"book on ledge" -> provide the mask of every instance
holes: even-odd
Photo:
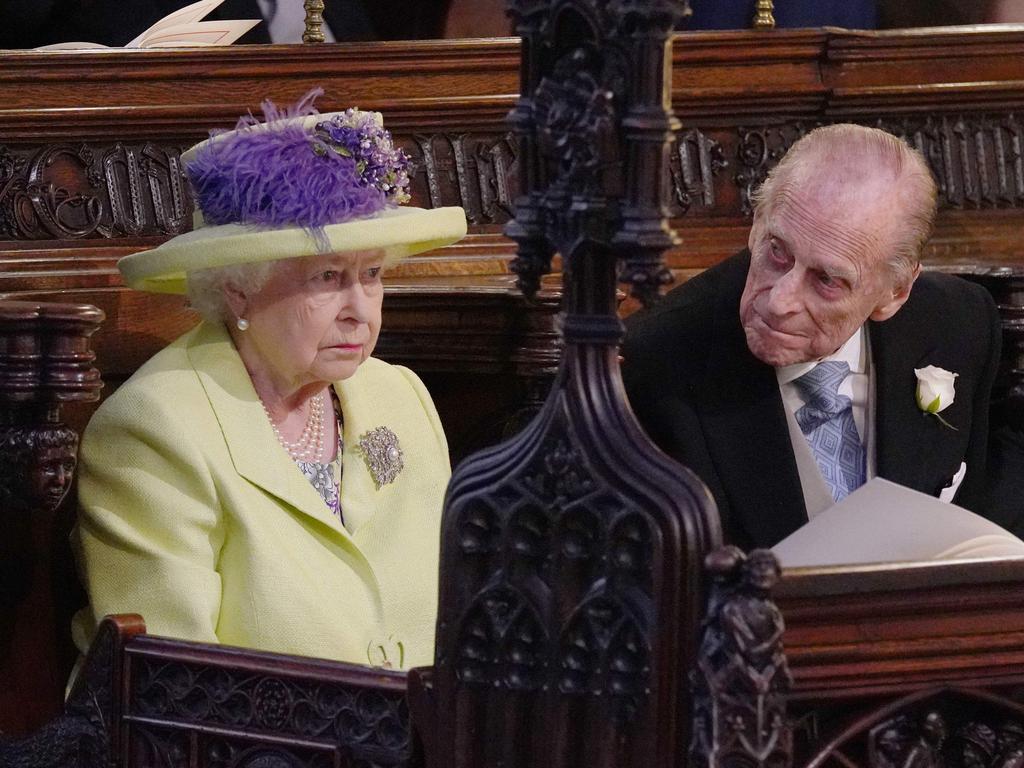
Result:
[[[230,45],[259,23],[262,19],[200,21],[224,1],[222,0],[199,0],[166,16],[148,28],[123,47],[129,49],[168,47],[214,46]],[[109,47],[97,43],[79,42],[63,42],[39,47],[34,50],[51,50],[104,49]]]
[[[784,568],[934,560],[1019,557],[1024,556],[1024,542],[996,524],[968,510],[880,478],[875,478],[811,520],[772,549]]]

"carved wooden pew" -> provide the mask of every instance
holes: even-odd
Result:
[[[373,766],[403,768],[415,760],[408,709],[405,700],[406,674],[380,669],[146,636],[141,616],[108,617],[100,626],[85,663],[59,718],[24,740],[0,743],[0,765],[77,766],[245,766],[275,768],[289,766]]]

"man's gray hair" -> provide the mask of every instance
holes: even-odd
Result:
[[[191,307],[200,313],[205,320],[230,324],[237,320],[226,301],[225,288],[231,286],[249,295],[259,292],[264,286],[278,261],[248,263],[187,272],[187,293]]]
[[[799,139],[790,149],[753,196],[755,211],[768,213],[782,188],[790,179],[808,178],[810,166],[819,161],[832,159],[861,164],[867,168],[890,173],[901,190],[904,207],[903,222],[889,256],[889,266],[897,280],[909,280],[920,262],[923,247],[931,235],[937,211],[937,185],[923,156],[901,139],[880,129],[850,124],[837,124],[817,128]]]

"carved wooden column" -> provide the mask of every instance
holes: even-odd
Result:
[[[677,123],[668,111],[667,44],[683,4],[666,0],[516,0],[509,5],[522,39],[522,95],[510,118],[519,143],[520,187],[516,216],[506,232],[518,242],[517,272],[523,292],[532,297],[555,252],[561,253],[564,278],[563,359],[553,388],[538,416],[515,439],[471,457],[458,468],[449,487],[443,524],[436,662],[432,673],[411,676],[411,703],[430,766],[486,768],[493,766],[664,768],[685,764],[690,718],[687,678],[696,658],[697,627],[702,610],[701,567],[704,555],[721,540],[717,515],[708,493],[694,475],[656,450],[638,426],[625,400],[616,358],[623,328],[615,313],[618,275],[638,297],[651,301],[668,278],[660,254],[676,241],[666,221],[668,150]]]
[[[103,312],[91,306],[0,301],[0,729],[8,734],[25,732],[40,725],[60,710],[64,683],[64,666],[55,653],[62,639],[68,645],[70,627],[55,625],[54,552],[66,554],[67,546],[55,536],[55,512],[72,484],[78,441],[77,434],[59,421],[63,402],[96,400],[102,386],[88,339],[103,319]]]
[[[784,628],[782,614],[771,600],[771,590],[781,575],[780,565],[770,550],[753,550],[748,556],[732,545],[712,552],[705,561],[712,580],[703,626],[699,658],[694,675],[694,724],[691,749],[694,768],[787,768],[792,765],[793,739],[786,713],[786,696],[793,685],[782,643]]]

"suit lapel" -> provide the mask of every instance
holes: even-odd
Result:
[[[955,369],[953,362],[938,359],[925,330],[931,325],[916,318],[916,307],[909,301],[892,319],[881,323],[869,322],[869,329],[875,373],[875,414],[877,475],[923,493],[935,494],[953,475],[965,450],[968,428],[961,433],[944,426],[938,419],[921,412],[916,403],[916,377],[913,370],[930,364]],[[965,401],[955,403],[944,416],[963,426],[968,415]]]
[[[327,508],[320,496],[279,445],[244,367],[226,330],[220,325],[203,322],[189,344],[188,354],[206,393],[218,421],[234,466],[238,474],[302,514],[324,525],[334,534],[348,540],[348,535]]]
[[[731,514],[756,546],[771,546],[807,522],[806,509],[775,371],[755,358],[749,351],[738,315],[738,299],[743,287],[741,281],[738,286],[727,286],[719,294],[714,320],[713,341],[701,395],[704,401],[700,410],[707,447],[729,502]]]
[[[335,384],[343,416],[343,465],[344,481],[341,487],[341,505],[346,518],[346,525],[357,539],[366,534],[366,525],[373,517],[372,511],[381,506],[382,498],[392,491],[391,487],[378,488],[358,445],[360,437],[370,430],[383,424],[381,420],[372,423],[376,414],[374,393],[361,384],[363,380],[358,374]]]

